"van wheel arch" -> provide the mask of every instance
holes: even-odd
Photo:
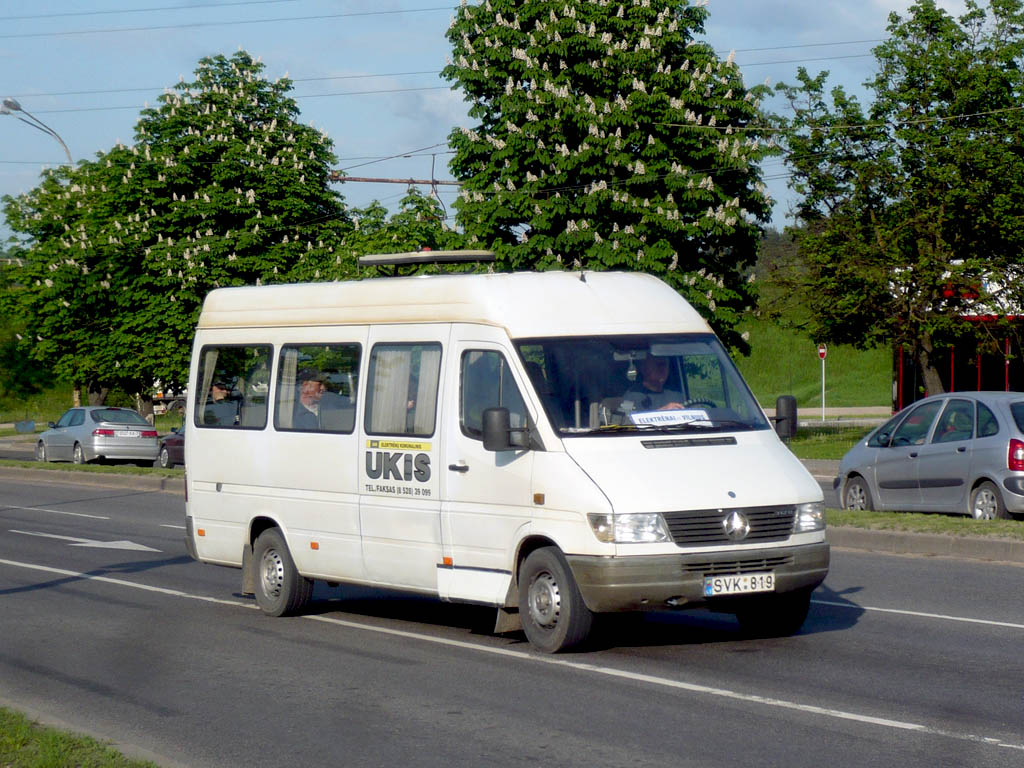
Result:
[[[519,575],[523,565],[528,556],[535,550],[546,547],[557,547],[557,544],[549,538],[544,536],[531,536],[520,543],[516,557],[513,577],[509,592],[511,598],[510,607],[517,605],[517,598]]]

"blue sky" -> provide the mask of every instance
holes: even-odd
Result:
[[[352,176],[425,178],[449,179],[445,141],[452,126],[469,123],[463,101],[438,75],[450,50],[444,36],[456,4],[450,0],[12,0],[0,1],[0,98],[12,97],[62,137],[75,160],[89,158],[121,141],[131,143],[139,110],[182,77],[189,80],[200,57],[244,49],[265,62],[267,77],[291,76],[302,121],[327,132],[334,142],[338,166]],[[870,76],[874,62],[869,50],[884,38],[888,13],[910,7],[904,0],[709,0],[710,19],[705,37],[724,57],[733,49],[747,83],[794,81],[797,66],[832,72],[832,81],[855,91]],[[36,186],[41,168],[67,161],[57,141],[10,116],[0,116],[0,194],[18,194]],[[338,187],[349,204],[362,207],[374,199],[393,207],[406,191],[403,185],[347,183]],[[776,203],[774,225],[785,225],[790,201],[781,160],[772,160],[763,169]],[[441,198],[450,209],[455,187],[440,187]],[[939,2],[954,14],[962,11],[962,0]],[[0,237],[10,234],[0,221]]]

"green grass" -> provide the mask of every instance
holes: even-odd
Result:
[[[20,460],[0,459],[0,467],[5,467],[42,470],[47,471],[72,471],[99,474],[125,474],[147,476],[182,477],[182,472],[179,470],[144,467],[120,464],[114,465],[100,465],[94,464],[78,465],[68,462],[50,462],[42,463],[31,460]]]
[[[749,332],[750,357],[737,356],[736,363],[760,403],[766,407],[773,407],[779,395],[794,395],[799,409],[821,407],[821,362],[817,353],[817,345],[812,340],[763,320],[750,317],[740,325],[740,330]],[[891,403],[892,354],[886,347],[862,352],[850,346],[830,346],[826,358],[826,407],[884,406]]]
[[[25,420],[35,420],[38,428],[41,424],[45,429],[45,422],[55,420],[72,405],[73,388],[71,384],[58,383],[51,388],[43,392],[23,398],[6,397],[0,400],[0,423],[14,422]]]
[[[799,459],[838,460],[857,442],[868,434],[875,427],[846,426],[838,427],[799,427],[796,436],[789,441],[789,447]]]
[[[130,759],[108,746],[92,738],[42,726],[22,715],[7,709],[0,709],[0,765],[4,768],[125,768],[157,768],[155,763]]]
[[[828,526],[843,526],[877,530],[935,534],[968,537],[988,537],[1024,541],[1024,520],[980,520],[958,515],[868,511],[855,511],[828,509],[827,514]]]

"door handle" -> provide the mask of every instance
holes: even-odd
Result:
[[[911,459],[919,457],[917,452],[911,452],[908,456],[908,458],[912,458]]]
[[[469,471],[469,466],[465,462],[459,461],[461,462],[450,464],[448,467],[449,470],[457,472],[464,473]]]
[[[956,449],[958,453],[965,453],[966,451],[966,446],[961,446]]]

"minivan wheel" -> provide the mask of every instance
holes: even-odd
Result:
[[[561,553],[554,547],[543,547],[532,552],[525,560],[519,574],[519,607],[520,619],[527,638],[534,647],[545,653],[554,653],[580,644],[588,637],[593,623],[593,614],[586,606],[570,569]]]
[[[159,467],[167,469],[172,468],[172,464],[170,459],[168,450],[165,446],[161,446],[159,457]]]
[[[843,509],[859,511],[867,510],[869,511],[874,509],[870,491],[865,480],[860,477],[854,477],[848,481],[844,492],[843,503]]]
[[[297,613],[310,599],[313,589],[313,581],[298,574],[283,537],[278,529],[272,528],[261,533],[254,544],[253,557],[257,569],[255,596],[258,607],[265,614],[276,617]]]
[[[45,445],[43,441],[39,441],[37,444],[35,454],[35,458],[37,462],[47,462],[47,453]]]
[[[969,513],[976,519],[1009,519],[1008,515],[997,487],[991,481],[983,481],[971,492]]]

